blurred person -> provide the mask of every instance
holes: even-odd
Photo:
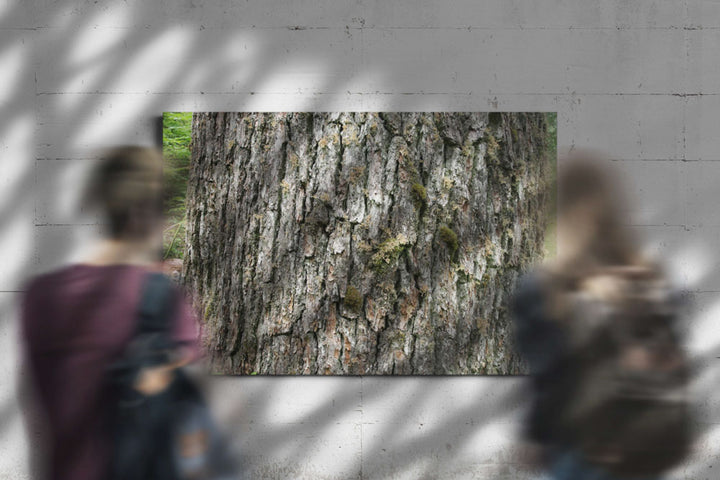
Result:
[[[62,480],[97,480],[110,478],[108,471],[113,452],[114,439],[107,418],[115,400],[107,387],[108,369],[123,356],[136,333],[140,305],[152,274],[160,270],[163,220],[162,191],[163,156],[155,149],[130,146],[113,149],[102,158],[88,188],[89,198],[105,215],[110,234],[83,261],[37,277],[27,285],[22,304],[22,332],[25,349],[24,369],[40,416],[29,422],[40,421],[47,431],[48,453],[41,470],[46,478]],[[178,288],[168,290],[173,314],[168,327],[173,343],[172,355],[160,363],[140,369],[133,378],[133,386],[141,395],[152,396],[162,393],[173,380],[174,370],[199,356],[197,318]]]
[[[525,428],[526,458],[545,471],[546,478],[557,480],[586,480],[657,479],[685,458],[690,447],[690,421],[686,388],[690,369],[681,348],[676,326],[679,298],[659,266],[642,254],[638,243],[621,224],[623,199],[618,180],[596,154],[581,151],[559,163],[557,193],[558,256],[520,279],[512,304],[516,327],[518,349],[530,367],[532,400]]]

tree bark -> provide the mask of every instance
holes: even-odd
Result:
[[[200,113],[193,116],[192,160],[189,174],[187,232],[184,277],[204,315],[204,339],[214,371],[230,374],[516,374],[523,369],[512,347],[512,333],[506,304],[520,271],[542,258],[546,219],[546,198],[552,174],[545,144],[547,131],[544,113]]]

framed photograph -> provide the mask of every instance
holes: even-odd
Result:
[[[165,256],[194,297],[203,319],[203,336],[213,370],[221,374],[260,375],[497,375],[523,373],[523,366],[514,350],[507,302],[520,273],[555,252],[552,206],[556,149],[556,115],[552,113],[422,112],[245,113],[170,113],[164,114],[168,228],[165,235]]]

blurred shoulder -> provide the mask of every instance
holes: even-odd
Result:
[[[551,280],[552,273],[541,267],[537,267],[524,273],[518,278],[515,288],[514,296],[521,298],[544,296],[547,292],[546,286]]]
[[[69,265],[36,275],[26,281],[22,289],[25,297],[32,297],[43,294],[56,285],[61,285],[67,278],[71,276],[76,269],[76,265]]]

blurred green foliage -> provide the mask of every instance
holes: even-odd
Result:
[[[182,258],[184,253],[186,200],[187,181],[190,161],[190,148],[192,125],[192,112],[164,112],[163,117],[163,153],[165,161],[164,172],[164,196],[165,212],[168,223],[164,231],[163,241],[164,245],[164,258]]]
[[[548,151],[551,157],[556,156],[557,152],[557,112],[546,113],[547,122],[548,126],[547,131],[547,141]]]

